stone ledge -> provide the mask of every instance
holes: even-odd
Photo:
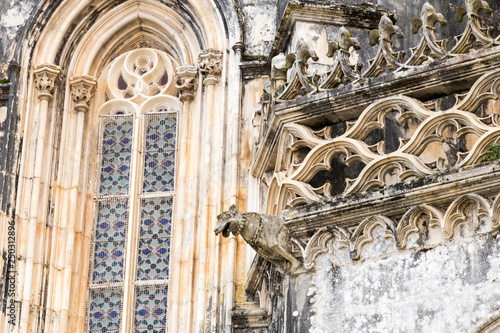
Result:
[[[447,170],[433,175],[420,178],[412,181],[400,183],[372,191],[350,195],[342,195],[330,198],[325,198],[323,202],[303,206],[293,209],[284,212],[285,224],[290,230],[291,236],[297,238],[305,237],[314,233],[320,228],[335,225],[345,228],[356,227],[359,222],[368,217],[378,214],[393,216],[401,215],[413,207],[424,204],[430,204],[437,206],[449,204],[458,197],[469,194],[477,194],[483,196],[491,196],[500,193],[500,162],[496,161],[456,170]]]

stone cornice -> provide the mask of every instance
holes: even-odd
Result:
[[[445,206],[460,197],[465,195],[474,194],[486,197],[497,195],[500,187],[500,163],[494,162],[456,170],[450,170],[434,175],[368,192],[351,195],[343,195],[320,202],[296,208],[284,212],[285,220],[285,225],[289,228],[291,236],[298,239],[310,235],[322,228],[329,227],[333,225],[347,229],[356,227],[359,223],[365,219],[378,214],[401,216],[413,207],[430,203],[433,207]]]
[[[84,112],[88,111],[91,99],[94,94],[97,82],[93,77],[87,76],[75,76],[70,79],[71,95],[72,99],[75,104],[74,110]]]
[[[39,92],[37,97],[41,100],[51,100],[55,85],[55,83],[60,73],[60,67],[55,65],[49,64],[42,64],[34,67],[34,74],[35,86]]]

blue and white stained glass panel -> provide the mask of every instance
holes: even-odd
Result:
[[[145,144],[144,163],[143,186],[143,192],[148,193],[174,191],[175,160],[176,158],[176,116],[172,113],[159,113],[146,116],[145,121],[146,125],[145,130]]]
[[[98,204],[98,210],[95,231],[93,268],[92,275],[92,283],[97,284],[123,282],[123,274],[126,238],[126,228],[128,216],[128,200],[124,199],[112,200],[100,201]]]
[[[138,263],[137,268],[137,280],[145,281],[150,280],[161,280],[168,279],[169,273],[170,247],[170,240],[172,225],[172,198],[154,198],[142,199],[141,203],[141,223],[139,235]]]
[[[133,120],[133,116],[103,116],[101,122],[101,127],[103,128],[102,143],[102,154],[116,153],[131,152],[132,148]]]
[[[176,142],[176,115],[172,113],[159,113],[146,116],[146,123],[145,146],[146,151],[162,151],[175,150]]]
[[[175,163],[175,151],[168,151],[166,152],[146,152],[145,155],[143,190],[145,192],[159,192],[174,191]]]
[[[136,333],[166,333],[167,318],[166,315],[167,309],[168,287],[167,285],[149,285],[147,286],[136,286],[136,293],[135,316],[134,320],[135,328]]]
[[[121,317],[122,291],[121,288],[99,288],[90,290],[89,313],[89,332],[110,333],[119,332]]]
[[[129,184],[131,161],[132,140],[133,128],[133,120],[132,116],[112,116],[108,117],[103,117],[101,121],[101,127],[103,130],[101,156],[99,196],[105,196],[126,195],[129,191]]]

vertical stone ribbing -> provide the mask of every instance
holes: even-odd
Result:
[[[240,99],[241,93],[241,75],[239,67],[241,57],[245,47],[243,43],[239,42],[233,46],[234,55],[233,59],[235,68],[231,79],[235,84],[231,87],[235,90],[231,91],[228,109],[228,134],[230,158],[229,163],[229,168],[230,194],[229,192],[230,204],[238,206],[239,178],[240,117],[241,117],[241,103]],[[234,295],[236,287],[235,280],[235,264],[238,244],[235,236],[231,235],[228,246],[226,259],[228,264],[223,277],[222,277],[225,284],[225,313],[223,317],[224,321],[223,326],[227,332],[231,332],[232,323],[231,316],[234,300]]]
[[[20,275],[20,282],[21,307],[19,323],[19,331],[24,333],[28,331],[32,294],[32,286],[41,283],[41,275],[33,275],[35,251],[38,244],[39,250],[43,250],[45,226],[39,226],[38,222],[40,215],[40,202],[42,173],[43,165],[48,162],[43,160],[44,155],[46,131],[47,127],[49,102],[53,99],[53,94],[56,81],[60,72],[59,68],[54,65],[44,64],[35,67],[34,72],[35,82],[35,86],[38,91],[39,107],[36,115],[36,123],[31,143],[30,152],[35,156],[29,159],[34,161],[33,170],[33,175],[31,179],[31,192],[29,196],[29,207],[25,206],[28,212],[28,220],[22,224],[27,224],[26,234],[20,234],[19,241],[20,248],[24,250],[25,257],[20,260],[19,266],[23,276]]]
[[[204,78],[203,83],[205,87],[203,102],[202,124],[203,124],[201,155],[202,156],[200,177],[198,210],[198,218],[196,236],[197,241],[195,254],[197,261],[195,269],[198,277],[195,283],[196,301],[196,308],[194,309],[195,331],[204,331],[207,308],[208,287],[209,261],[209,241],[211,234],[214,217],[211,216],[215,213],[211,206],[217,199],[211,189],[213,173],[215,171],[214,162],[215,158],[213,148],[214,135],[214,130],[216,126],[215,118],[216,98],[215,90],[216,86],[219,82],[222,69],[222,52],[218,50],[210,49],[204,51],[200,54],[199,61],[200,69]]]
[[[89,109],[90,102],[95,90],[96,82],[94,78],[87,76],[78,76],[70,78],[71,94],[72,100],[74,103],[74,110],[73,117],[76,117],[75,128],[73,128],[75,135],[74,145],[72,150],[71,163],[71,182],[69,192],[69,207],[68,222],[66,232],[66,244],[63,244],[64,252],[63,284],[56,287],[56,292],[62,297],[60,324],[60,331],[66,332],[68,328],[68,323],[71,297],[70,290],[78,285],[78,281],[72,286],[73,257],[75,246],[75,227],[77,218],[78,198],[78,189],[80,181],[80,168],[82,156],[82,145],[84,133],[85,120],[85,116]]]
[[[176,87],[179,93],[179,97],[182,103],[182,111],[179,116],[180,120],[179,132],[180,132],[179,156],[178,160],[185,162],[178,165],[177,174],[176,198],[174,208],[174,215],[173,238],[174,236],[171,264],[171,270],[169,305],[170,317],[169,324],[171,328],[177,328],[179,312],[182,290],[186,289],[188,295],[184,294],[183,297],[190,297],[192,293],[191,283],[186,283],[192,275],[192,267],[188,267],[190,250],[192,246],[192,242],[187,241],[184,236],[185,232],[188,237],[191,233],[190,230],[194,230],[193,220],[193,214],[188,214],[186,208],[190,199],[194,192],[189,188],[192,182],[193,176],[196,172],[195,166],[197,165],[192,158],[192,154],[196,149],[196,145],[190,146],[189,142],[195,133],[191,111],[191,104],[194,100],[195,95],[198,82],[198,68],[195,66],[183,66],[178,68],[175,74]]]

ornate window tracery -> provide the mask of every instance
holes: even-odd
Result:
[[[125,54],[117,58],[103,75],[101,91],[102,100],[106,100],[97,113],[95,121],[98,125],[98,147],[96,153],[96,170],[94,200],[94,226],[88,298],[87,325],[89,332],[120,332],[129,323],[134,332],[165,332],[167,325],[167,302],[169,283],[170,242],[172,231],[177,144],[177,121],[181,103],[176,97],[167,95],[175,92],[173,79],[174,65],[165,53],[150,49],[139,49]]]

